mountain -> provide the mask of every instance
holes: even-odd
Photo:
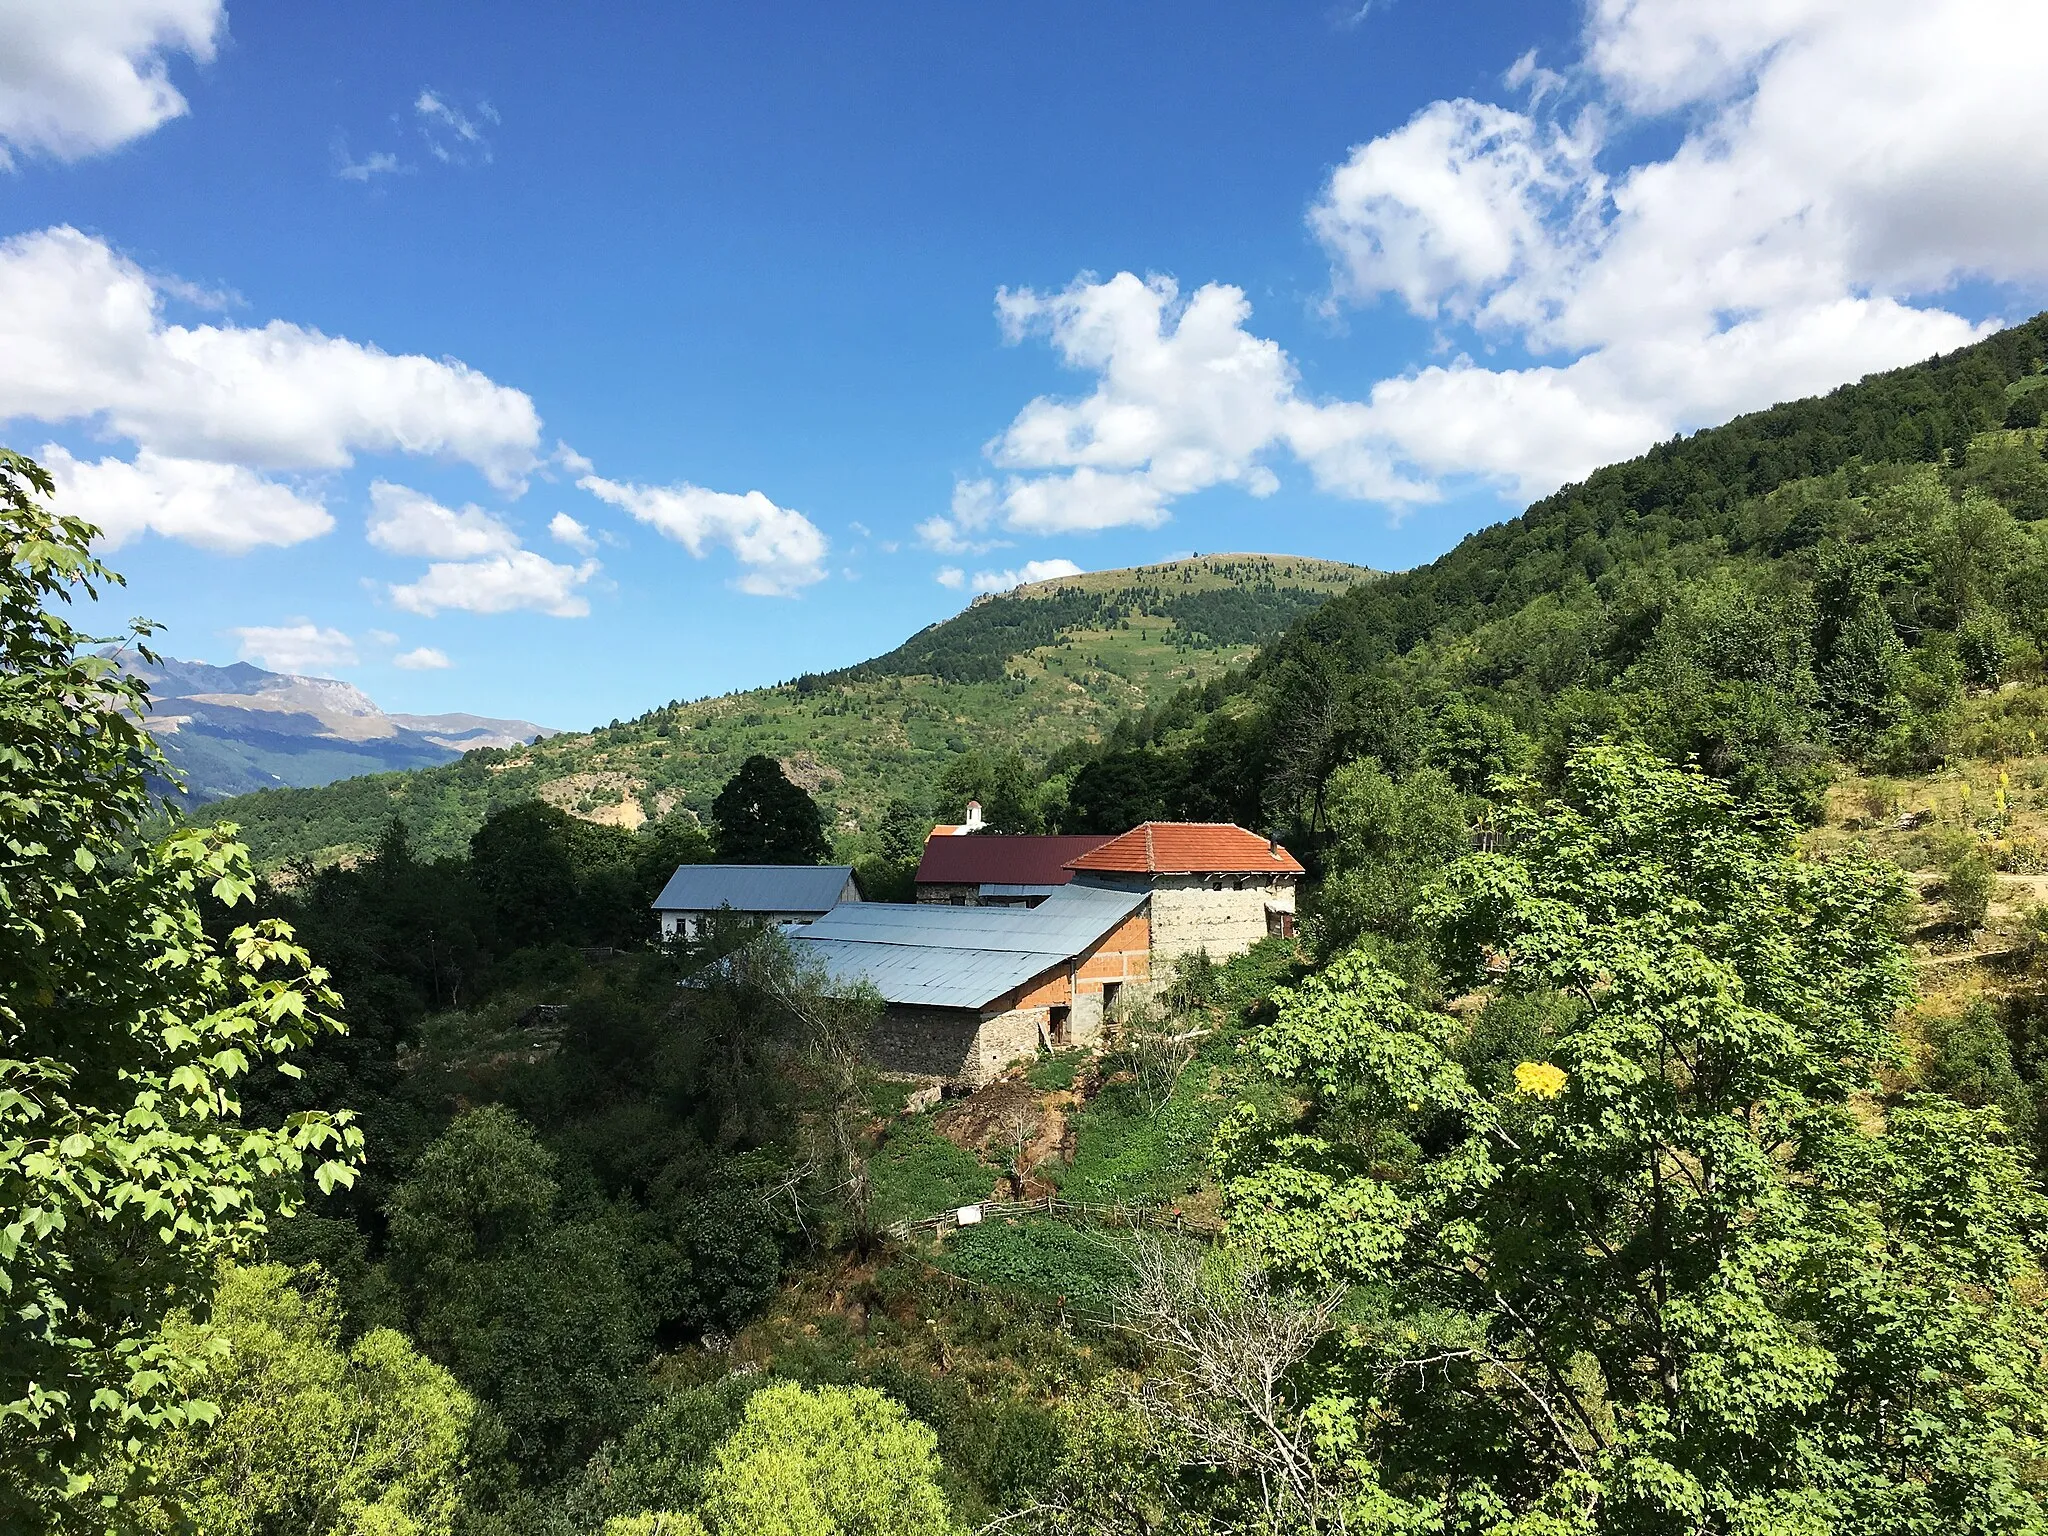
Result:
[[[355,686],[336,680],[270,672],[246,663],[221,666],[162,657],[155,665],[128,659],[126,669],[148,681],[151,692],[150,731],[184,779],[184,798],[195,804],[275,786],[319,786],[350,776],[444,764],[477,747],[507,748],[559,733],[527,721],[490,719],[470,714],[388,715]]]
[[[973,747],[1043,754],[1071,741],[1099,739],[1121,719],[1241,667],[1305,612],[1375,576],[1359,566],[1290,556],[1226,554],[1054,579],[977,599],[958,615],[921,631],[892,652],[848,668],[694,702],[673,701],[627,723],[468,753],[460,762],[300,789],[272,789],[207,808],[208,819],[234,819],[261,862],[334,855],[370,846],[393,814],[403,817],[420,851],[437,856],[458,852],[491,809],[537,796],[592,820],[630,827],[681,808],[704,817],[719,788],[747,755],[765,752],[817,797],[842,840],[873,829],[890,798],[922,789],[957,755]]]

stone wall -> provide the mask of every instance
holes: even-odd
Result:
[[[950,905],[980,905],[979,884],[935,883],[918,883],[915,888],[915,901],[921,904]]]
[[[1215,961],[1239,954],[1269,935],[1268,908],[1291,913],[1296,909],[1292,878],[1254,875],[1245,878],[1244,889],[1235,888],[1236,876],[1225,876],[1219,890],[1208,875],[1161,875],[1153,876],[1150,908],[1152,957],[1161,971],[1179,957],[1203,949]]]
[[[1042,1043],[1049,1043],[1050,1011],[1046,1006],[1014,1007],[984,1016],[973,1010],[893,1004],[886,1008],[871,1037],[870,1058],[880,1070],[979,1086],[991,1080],[1016,1059],[1037,1055]]]
[[[881,1070],[952,1080],[965,1079],[982,1019],[975,1010],[892,1004],[885,1009],[871,1036],[870,1056]]]
[[[967,1080],[978,1086],[993,1079],[1015,1060],[1035,1056],[1042,1047],[1050,1044],[1051,1015],[1046,1007],[1019,1007],[985,1017],[976,1036]]]

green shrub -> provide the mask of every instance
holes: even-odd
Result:
[[[769,1382],[760,1375],[730,1375],[698,1387],[672,1393],[658,1400],[620,1440],[607,1445],[605,1454],[593,1462],[584,1480],[597,1484],[597,1495],[606,1513],[621,1514],[640,1510],[689,1509],[701,1501],[706,1472],[716,1448],[738,1428],[754,1393]]]
[[[1982,926],[1987,915],[1993,883],[1993,874],[1989,861],[1980,850],[1973,849],[1949,867],[1943,886],[1943,898],[1951,922],[1959,929],[1974,931]]]
[[[1055,1220],[1003,1221],[964,1229],[948,1240],[941,1262],[945,1268],[967,1279],[1019,1288],[1062,1299],[1086,1311],[1105,1311],[1129,1277],[1130,1269],[1117,1241],[1102,1233],[1079,1229]]]
[[[1028,1070],[1026,1076],[1030,1086],[1042,1092],[1064,1091],[1072,1088],[1080,1068],[1089,1055],[1085,1050],[1076,1049],[1051,1053],[1038,1058]]]
[[[941,1136],[926,1116],[892,1122],[870,1164],[875,1220],[883,1224],[900,1219],[916,1219],[986,1199],[997,1174],[979,1159]]]
[[[1994,1106],[2000,1110],[2015,1140],[2025,1144],[2034,1134],[2036,1113],[2033,1095],[2015,1067],[2011,1044],[1993,1001],[1981,996],[1972,1000],[1960,1016],[1931,1019],[1926,1027],[1931,1049],[1925,1072],[1926,1085],[1974,1108]]]
[[[869,1081],[866,1088],[868,1110],[877,1117],[886,1120],[901,1115],[914,1086],[910,1082],[877,1078]]]
[[[1068,1167],[1050,1169],[1067,1198],[1089,1204],[1169,1200],[1196,1190],[1207,1180],[1207,1158],[1223,1103],[1209,1093],[1215,1068],[1199,1061],[1183,1072],[1173,1093],[1155,1113],[1149,1113],[1133,1083],[1112,1082],[1073,1118],[1074,1155]]]
[[[719,1447],[704,1478],[705,1497],[697,1513],[713,1536],[834,1536],[857,1531],[872,1536],[927,1536],[951,1528],[950,1512],[940,1486],[936,1436],[929,1427],[909,1417],[899,1405],[872,1389],[827,1387],[812,1391],[792,1383],[775,1383],[754,1394],[736,1431]]]

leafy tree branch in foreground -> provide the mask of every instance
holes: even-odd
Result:
[[[278,1062],[338,1025],[336,995],[282,922],[245,923],[217,941],[202,924],[202,900],[234,907],[254,892],[248,861],[230,826],[179,830],[153,848],[136,844],[163,763],[138,725],[146,696],[54,608],[119,581],[90,554],[95,528],[45,509],[52,481],[33,462],[0,449],[0,1526],[18,1531],[75,1518],[106,1450],[211,1415],[209,1404],[187,1397],[183,1335],[158,1332],[173,1309],[206,1304],[218,1260],[252,1251],[272,1214],[292,1208],[308,1170],[324,1190],[351,1180],[361,1138],[347,1115],[303,1111],[267,1128],[242,1124],[236,1086],[259,1062]]]

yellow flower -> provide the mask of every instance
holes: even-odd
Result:
[[[1516,1091],[1542,1098],[1553,1098],[1562,1091],[1568,1081],[1566,1072],[1553,1064],[1538,1062],[1522,1062],[1514,1069]]]

